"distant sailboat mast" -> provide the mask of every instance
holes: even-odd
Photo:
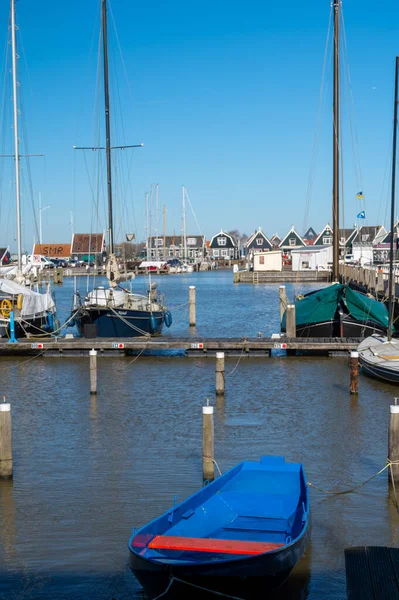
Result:
[[[339,63],[340,53],[339,42],[340,10],[341,0],[334,0],[333,9],[334,7],[334,66],[333,89],[333,263],[332,280],[335,282],[339,281],[339,138],[340,132],[339,77]]]
[[[399,100],[398,95],[398,83],[399,57],[396,57],[395,82],[394,111],[393,138],[392,169],[391,192],[391,231],[389,255],[390,259],[389,268],[389,322],[387,334],[388,341],[390,341],[392,337],[392,332],[394,313],[394,278],[393,274],[394,258],[394,235],[395,213],[395,200],[396,178],[396,164],[397,142],[398,110],[398,104]]]
[[[20,275],[22,270],[22,261],[21,224],[20,182],[20,176],[19,163],[20,157],[19,153],[18,112],[18,106],[17,89],[18,85],[17,80],[17,59],[16,36],[15,9],[15,0],[11,0],[11,30],[12,52],[12,72],[13,94],[13,108],[14,130],[14,147],[15,169],[16,210],[17,224],[17,243],[18,265],[18,275]]]
[[[112,195],[112,181],[111,158],[111,137],[110,114],[109,82],[108,61],[107,25],[107,13],[106,0],[102,0],[102,24],[103,46],[103,58],[104,80],[105,114],[106,136],[106,148],[107,182],[108,210],[108,253],[113,255],[114,251],[113,222]]]
[[[187,247],[186,226],[186,218],[185,197],[185,188],[186,187],[182,186],[182,218],[183,240],[183,257],[185,261],[187,258]]]

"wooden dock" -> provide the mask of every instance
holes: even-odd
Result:
[[[141,337],[120,339],[104,338],[65,338],[21,339],[16,344],[10,343],[5,339],[0,339],[0,356],[18,356],[42,354],[46,356],[65,356],[88,355],[89,351],[93,349],[97,350],[100,355],[123,355],[145,352],[166,352],[168,356],[173,356],[178,350],[180,356],[184,354],[190,357],[214,355],[218,352],[225,352],[226,356],[237,356],[241,355],[259,357],[266,357],[271,355],[273,351],[287,351],[287,354],[294,355],[298,353],[312,353],[328,355],[347,354],[352,350],[356,349],[360,342],[361,338],[307,338],[265,337],[249,338],[245,337],[237,338],[214,338],[192,337],[173,338],[160,336],[152,339]]]
[[[283,269],[282,271],[238,271],[233,273],[234,283],[286,283],[293,282],[291,283],[316,282],[329,282],[331,278],[331,271],[295,271]]]
[[[395,548],[371,546],[363,546],[349,548],[345,550],[345,562],[347,586],[347,600],[399,600],[399,548]]]

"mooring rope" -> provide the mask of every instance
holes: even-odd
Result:
[[[174,576],[172,576],[167,587],[164,592],[163,592],[152,600],[159,600],[164,597],[165,597],[168,592],[171,588],[173,583],[176,582],[181,583],[190,587],[200,590],[204,592],[209,593],[225,598],[232,600],[244,600],[236,596],[234,596],[204,587],[181,579]]]
[[[235,366],[230,372],[225,374],[225,377],[232,376],[238,367],[243,356],[245,352],[245,341],[244,341],[241,353]]]
[[[388,458],[385,466],[377,472],[363,482],[351,488],[344,490],[328,490],[321,488],[310,482],[307,482],[308,486],[313,488],[323,493],[331,495],[343,495],[351,493],[362,487],[382,473],[389,467],[394,489],[395,500],[398,510],[399,509],[393,475],[392,470],[392,465],[399,465],[399,461],[392,461]]]

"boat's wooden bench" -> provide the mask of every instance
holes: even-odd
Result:
[[[275,550],[283,546],[285,544],[266,542],[257,542],[202,538],[196,538],[173,536],[166,536],[158,535],[152,539],[147,548],[156,549],[161,549],[187,551],[209,552],[227,554],[245,554],[252,555],[261,554]]]

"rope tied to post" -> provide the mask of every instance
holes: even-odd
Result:
[[[307,482],[308,486],[313,488],[323,493],[331,495],[343,495],[351,493],[359,489],[378,476],[382,473],[389,468],[390,470],[390,474],[394,492],[395,502],[397,508],[399,513],[399,507],[394,479],[392,469],[392,465],[399,465],[399,460],[391,461],[388,457],[387,459],[386,465],[376,473],[364,481],[351,488],[343,490],[328,490],[321,488],[310,482]]]

